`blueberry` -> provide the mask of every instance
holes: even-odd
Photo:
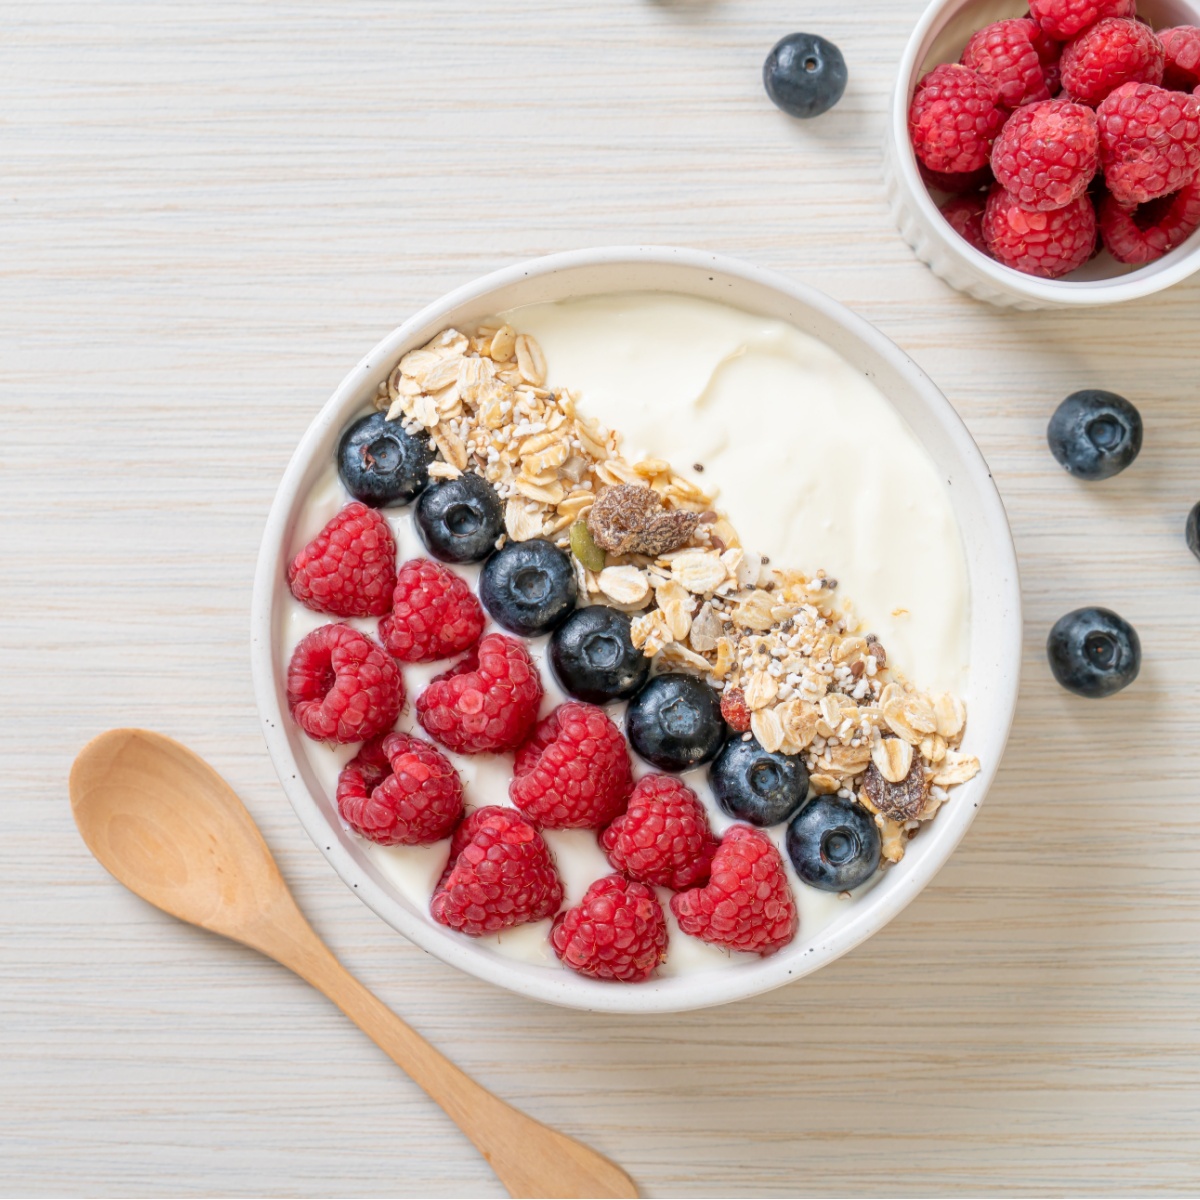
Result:
[[[846,87],[848,75],[844,57],[836,45],[817,35],[794,32],[780,40],[772,49],[764,62],[763,79],[768,96],[783,111],[797,118],[811,118],[821,115],[839,102]]]
[[[740,734],[727,741],[709,770],[709,781],[719,805],[728,815],[757,826],[770,826],[787,821],[805,801],[808,787],[808,774],[801,757],[767,752],[756,739],[744,740]]]
[[[632,645],[630,630],[630,616],[618,610],[604,605],[593,605],[574,610],[551,637],[548,656],[555,677],[566,692],[573,698],[596,704],[631,698],[645,684],[650,668],[650,660]]]
[[[1200,503],[1197,503],[1189,513],[1185,527],[1185,536],[1186,542],[1193,555],[1200,559]]]
[[[343,435],[338,448],[338,468],[343,483],[354,498],[373,507],[408,504],[428,483],[427,469],[437,452],[427,436],[407,434],[399,420],[389,422],[383,413],[375,413],[356,420]]]
[[[789,857],[800,879],[810,886],[829,892],[848,891],[867,881],[878,868],[881,850],[880,834],[870,814],[855,803],[832,796],[818,796],[807,804],[791,822],[786,835],[786,846]]]
[[[663,770],[680,771],[697,766],[713,758],[721,747],[725,732],[719,701],[713,689],[695,677],[679,673],[664,673],[651,678],[629,705],[626,715],[626,733],[632,747],[642,758]]]
[[[522,542],[510,542],[490,557],[484,565],[480,578],[479,595],[484,608],[506,630],[524,636],[535,636],[549,632],[563,622],[575,607],[577,588],[574,572],[567,555],[547,541],[536,539]]]
[[[1054,623],[1047,642],[1047,654],[1052,672],[1063,687],[1081,696],[1098,698],[1110,695],[1124,688],[1137,677],[1141,663],[1140,641],[1134,628],[1116,613],[1102,607],[1084,607],[1067,614]]]
[[[1143,434],[1142,420],[1136,407],[1119,395],[1098,389],[1089,389],[1071,393],[1057,408],[1048,425],[1047,436],[1052,455],[1069,473],[1083,480],[1102,480],[1117,474],[1132,463],[1141,449]]]
[[[444,562],[461,563],[481,561],[491,553],[504,527],[503,511],[500,500],[492,486],[479,475],[468,472],[453,479],[435,483],[421,494],[414,512],[415,523],[424,545],[433,557]]]

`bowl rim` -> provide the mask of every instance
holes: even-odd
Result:
[[[807,974],[845,954],[892,920],[937,874],[965,834],[996,775],[1013,718],[1020,681],[1022,624],[1019,576],[1010,527],[991,473],[961,418],[930,378],[894,343],[864,319],[816,288],[715,253],[666,246],[612,246],[570,251],[513,264],[457,288],[419,310],[386,336],[347,374],[306,429],[283,474],[264,527],[254,580],[251,613],[251,661],[255,698],[264,737],[279,780],[301,824],[345,884],[390,925],[428,953],[485,981],[537,1000],[580,1010],[628,1013],[675,1012],[714,1006],[760,994]],[[996,753],[984,760],[972,784],[972,804],[943,827],[938,842],[893,888],[864,896],[856,914],[827,936],[823,930],[801,959],[780,954],[754,965],[752,972],[734,969],[706,973],[704,989],[686,989],[687,976],[659,981],[661,987],[623,987],[582,977],[568,971],[521,971],[525,964],[491,953],[413,913],[355,859],[342,838],[330,836],[330,809],[306,785],[288,739],[289,723],[274,665],[274,614],[285,573],[287,539],[305,475],[330,429],[343,426],[366,373],[377,372],[382,361],[391,363],[457,309],[532,277],[627,264],[687,268],[773,291],[787,301],[814,309],[900,373],[925,404],[976,486],[993,547],[996,572],[1004,593],[1004,623],[993,639],[1010,670],[997,680],[998,706],[1007,719],[992,726]],[[567,291],[559,299],[593,293]]]
[[[961,263],[1006,293],[1043,305],[1081,307],[1110,305],[1144,297],[1175,285],[1200,270],[1200,229],[1162,258],[1110,279],[1080,281],[1042,279],[1005,266],[986,256],[954,232],[942,216],[921,176],[908,134],[908,111],[920,68],[935,37],[930,33],[948,11],[957,12],[973,0],[931,0],[910,34],[900,60],[893,92],[889,128],[893,166],[899,182],[915,204],[928,233]],[[1183,0],[1184,5],[1200,14],[1196,5]]]

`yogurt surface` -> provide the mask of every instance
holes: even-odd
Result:
[[[969,605],[965,558],[949,495],[927,453],[877,388],[821,343],[788,325],[705,300],[672,294],[629,293],[525,307],[500,314],[509,324],[539,340],[549,365],[548,385],[576,392],[580,410],[622,434],[625,458],[662,457],[712,491],[747,547],[809,574],[823,567],[887,649],[890,661],[921,687],[966,692]],[[364,853],[400,896],[424,913],[448,857],[448,839],[429,847],[383,847],[360,840]],[[612,871],[591,830],[547,831],[543,834],[562,876],[567,906],[579,902],[590,883]],[[729,952],[681,933],[669,908],[670,891],[659,889],[671,939],[661,976],[730,968],[758,957]],[[468,807],[510,803],[511,755],[460,756],[444,751],[461,774]],[[307,499],[287,553],[297,554],[349,499],[332,464]],[[500,954],[561,971],[548,942],[549,920],[475,940]],[[810,939],[855,901],[802,885],[788,866],[803,938]],[[339,770],[359,748],[303,741],[304,753],[332,809]],[[335,618],[306,609],[288,595],[282,630],[284,662],[304,635]],[[382,509],[396,536],[399,561],[425,555],[408,508]],[[408,700],[397,728],[418,730],[411,700],[447,663],[402,666]],[[716,807],[702,767],[682,776],[704,803],[717,836],[734,823]],[[542,716],[565,699],[545,662],[545,638],[529,643],[546,688]],[[351,619],[347,623],[377,637],[377,619]],[[785,826],[766,830],[784,853]],[[479,567],[455,566],[475,587]],[[624,704],[607,706],[612,718],[623,727]],[[652,770],[633,756],[635,777]]]

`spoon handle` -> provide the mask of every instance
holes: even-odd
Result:
[[[441,1107],[476,1146],[513,1197],[638,1197],[634,1183],[620,1168],[586,1146],[539,1123],[497,1098],[448,1060],[347,971],[297,910],[286,943],[262,948],[329,998]]]

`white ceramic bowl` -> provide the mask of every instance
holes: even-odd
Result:
[[[387,922],[427,951],[483,979],[540,1000],[592,1011],[661,1012],[715,1005],[768,990],[820,968],[880,929],[926,885],[963,837],[999,768],[1020,682],[1021,614],[1016,562],[1006,516],[986,464],[958,415],[934,384],[888,339],[832,299],[804,285],[719,256],[684,249],[640,247],[590,250],[551,256],[508,268],[455,291],[406,320],[353,369],[315,418],[289,464],[267,521],[255,581],[252,622],[252,661],[257,700],[268,748],[287,795],[305,828],[344,881]],[[971,603],[969,718],[965,748],[983,763],[978,777],[960,788],[910,847],[903,861],[815,937],[801,929],[793,944],[772,957],[699,976],[678,976],[629,986],[593,981],[569,971],[510,960],[436,923],[395,891],[368,860],[357,837],[345,830],[301,752],[304,736],[287,716],[281,630],[286,606],[285,557],[305,496],[332,460],[339,434],[353,416],[370,408],[371,399],[399,357],[450,324],[461,326],[520,305],[627,290],[674,292],[703,297],[791,323],[829,345],[879,386],[930,453],[952,490],[964,539]]]
[[[907,116],[914,89],[920,79],[938,64],[957,61],[971,33],[994,21],[1028,14],[1025,0],[933,0],[910,36],[899,66],[884,154],[884,173],[889,204],[901,234],[921,260],[952,287],[995,305],[1028,309],[1108,305],[1142,297],[1164,289],[1200,270],[1200,229],[1172,252],[1151,263],[1135,267],[1119,264],[1105,251],[1063,280],[1046,280],[1007,268],[972,247],[947,224],[921,178],[908,135]],[[1182,24],[1200,24],[1200,4],[1194,0],[1139,0],[1138,10],[1156,29]]]

